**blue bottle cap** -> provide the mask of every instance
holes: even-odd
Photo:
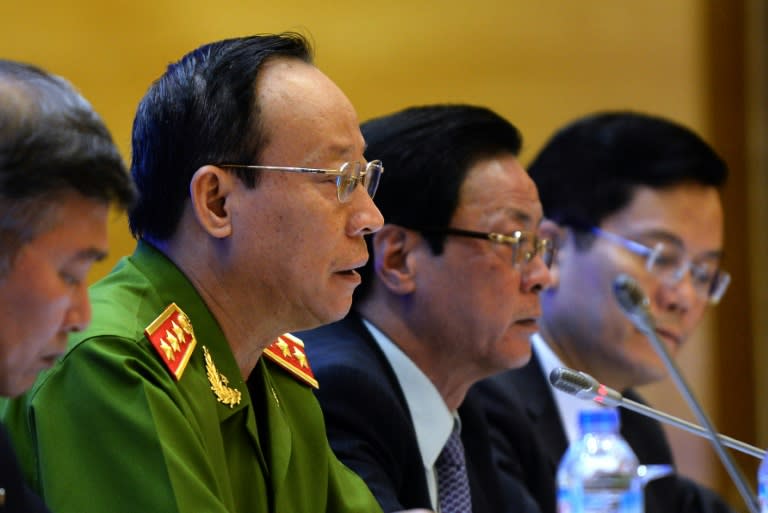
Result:
[[[613,408],[604,408],[595,410],[583,410],[579,412],[579,425],[581,433],[596,432],[606,433],[617,432],[619,427],[619,422],[618,411]]]

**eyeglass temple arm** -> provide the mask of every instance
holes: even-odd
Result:
[[[217,167],[238,169],[270,170],[277,171],[301,173],[323,174],[328,175],[339,176],[343,175],[343,171],[336,169],[304,168],[306,167],[276,166],[250,165],[220,164]]]

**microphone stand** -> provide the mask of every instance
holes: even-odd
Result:
[[[625,398],[618,405],[625,408],[674,426],[694,434],[710,439],[708,431],[697,425],[649,407],[641,403]],[[758,459],[762,459],[765,455],[766,451],[759,448],[724,435],[716,434],[717,438],[725,445],[741,452],[752,456]]]
[[[675,383],[700,423],[708,430],[711,436],[710,440],[718,456],[725,467],[751,513],[759,513],[758,504],[744,477],[736,466],[733,460],[722,444],[712,423],[695,397],[683,376],[681,371],[671,357],[663,342],[657,336],[654,327],[654,322],[648,310],[648,299],[632,278],[624,274],[620,274],[614,282],[614,292],[621,307],[633,323],[648,339],[663,361]]]
[[[708,439],[711,437],[710,433],[700,426],[655,409],[639,402],[630,400],[617,391],[601,383],[586,373],[567,368],[562,367],[553,369],[550,375],[550,383],[557,389],[581,399],[590,400],[602,406],[613,407],[621,407]],[[727,446],[762,460],[766,453],[764,450],[727,436],[721,434],[717,434],[722,443]]]

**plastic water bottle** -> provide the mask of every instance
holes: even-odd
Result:
[[[631,448],[619,433],[619,420],[617,410],[607,409],[580,411],[579,420],[581,438],[571,444],[561,460],[557,474],[557,493],[558,513],[644,513],[643,484],[638,475],[638,460]]]
[[[768,513],[768,453],[763,459],[759,467],[757,476],[758,480],[758,495],[760,511],[762,513]]]

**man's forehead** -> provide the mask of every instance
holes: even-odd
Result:
[[[321,82],[330,82],[330,79],[312,64],[306,62],[296,58],[278,57],[268,60],[262,65],[255,84],[257,96],[261,105],[268,105],[274,102],[279,104],[282,102],[290,104],[299,100],[303,102],[312,101],[313,88]]]
[[[495,198],[487,200],[480,198],[466,199],[460,202],[453,218],[476,219],[487,219],[491,221],[509,222],[514,225],[532,229],[538,226],[543,218],[542,208],[537,198],[528,196],[524,197],[513,195],[499,195]]]
[[[339,88],[326,76],[314,66],[295,59],[282,59],[274,62],[271,69],[266,69],[262,82],[263,88],[260,93],[260,122],[266,135],[264,157],[269,158],[273,152],[281,154],[275,158],[284,159],[288,157],[299,160],[290,165],[328,165],[361,158],[364,144],[356,113],[350,102]]]
[[[534,183],[513,156],[508,156],[503,164],[492,159],[482,162],[469,173],[460,189],[458,211],[463,210],[485,217],[497,218],[532,227],[540,223],[543,213],[537,190]]]

